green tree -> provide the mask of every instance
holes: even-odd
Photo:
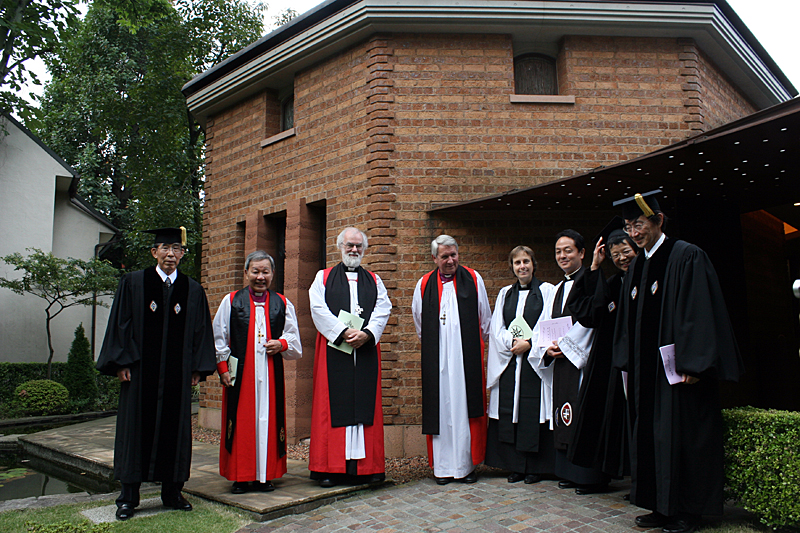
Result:
[[[68,390],[70,401],[83,401],[90,404],[96,401],[98,396],[98,387],[96,379],[97,374],[91,352],[90,343],[86,335],[82,323],[76,328],[69,354],[63,379],[64,384]]]
[[[298,16],[299,12],[291,8],[286,8],[285,10],[274,16],[272,18],[274,22],[274,26],[277,27],[283,26]]]
[[[145,228],[187,226],[190,249],[181,266],[183,271],[197,278],[202,224],[203,156],[204,132],[189,114],[181,89],[192,77],[261,36],[264,5],[251,6],[244,0],[176,0],[165,13],[159,11],[164,4],[158,0],[127,1],[104,0],[92,4],[76,32],[47,63],[53,78],[46,88],[42,106],[42,124],[36,133],[82,175],[79,193],[123,231],[125,256],[119,261],[127,268],[139,268],[152,263]],[[151,12],[140,7],[155,6]],[[130,6],[142,8],[131,13]]]
[[[28,248],[29,255],[25,258],[19,253],[10,254],[0,258],[23,275],[19,278],[7,278],[0,276],[0,287],[7,288],[20,295],[30,294],[45,300],[46,328],[49,352],[47,372],[47,379],[51,378],[52,361],[54,354],[51,332],[51,321],[65,309],[77,305],[97,305],[108,307],[105,303],[98,301],[97,297],[114,294],[117,283],[117,270],[105,261],[94,259],[87,261],[73,258],[63,259],[35,248]]]
[[[27,68],[28,61],[54,51],[60,41],[68,33],[67,29],[77,22],[76,0],[0,0],[0,45],[2,49],[0,56],[0,112],[6,113],[15,112],[25,121],[29,121],[34,113],[34,109],[21,95],[24,86],[29,82],[38,85],[42,84],[34,73]],[[32,92],[29,97],[36,98]]]

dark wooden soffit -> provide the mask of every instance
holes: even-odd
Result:
[[[706,198],[732,202],[743,213],[761,209],[776,208],[793,214],[796,223],[800,223],[800,208],[792,205],[800,201],[800,99],[795,98],[721,127],[629,161],[523,189],[517,189],[498,195],[455,204],[432,204],[429,213],[443,215],[450,212],[495,210],[612,209],[612,202],[639,192],[662,189],[667,206],[686,198]]]

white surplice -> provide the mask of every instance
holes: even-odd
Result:
[[[432,435],[434,474],[437,477],[463,478],[474,470],[471,453],[471,438],[467,405],[460,322],[457,301],[453,282],[446,282],[443,286],[440,302],[439,317],[439,435]],[[476,272],[478,295],[478,312],[481,338],[488,341],[491,319],[491,310],[482,277]],[[420,279],[416,286],[412,303],[412,312],[417,334],[421,339],[421,318],[422,300]],[[428,283],[439,283],[432,275]]]
[[[558,345],[565,357],[577,368],[581,370],[579,384],[583,381],[583,370],[587,362],[593,344],[595,333],[594,329],[584,327],[576,320],[567,334],[559,340]],[[547,348],[534,346],[529,355],[529,362],[544,383],[546,376],[548,381],[547,397],[542,396],[542,405],[547,405],[550,423],[550,429],[554,429],[554,421],[552,417],[553,403],[553,363],[546,367],[543,360]],[[559,286],[564,283],[563,299],[558,304],[563,311],[575,280],[569,279],[559,283],[552,292],[550,297],[545,299],[543,313],[539,320],[551,320],[555,299]]]
[[[503,314],[507,293],[514,285],[510,285],[501,289],[498,295],[491,323],[491,332],[487,360],[487,388],[490,392],[488,416],[493,419],[499,419],[499,379],[511,361],[511,357],[516,357],[516,363],[514,401],[512,423],[518,423],[519,415],[520,379],[522,364],[527,363],[527,359],[523,360],[524,354],[514,356],[511,351],[513,338],[506,328]],[[515,318],[523,316],[525,305],[531,291],[526,289],[519,292]],[[552,301],[552,294],[555,289],[550,283],[542,282],[539,287],[545,307],[548,300]],[[544,306],[536,323],[528,324],[532,331],[531,346],[536,347],[538,336],[538,321],[542,319],[545,313]],[[548,421],[550,416],[544,402],[540,402],[540,424]],[[542,379],[541,386],[541,398],[544,398],[549,391],[547,383]]]
[[[326,289],[323,281],[325,272],[319,270],[309,291],[309,295],[312,318],[316,328],[328,341],[332,342],[338,339],[347,326],[339,320],[330,310],[325,299]],[[392,309],[392,305],[385,287],[380,277],[375,275],[377,290],[377,299],[369,321],[362,329],[369,329],[375,339],[377,345],[385,328]],[[363,424],[345,427],[345,460],[354,460],[366,458]],[[363,311],[359,304],[358,295],[357,272],[347,272],[350,297],[350,313],[360,317]],[[353,350],[353,363],[355,366],[357,350]]]
[[[258,481],[266,483],[267,453],[269,434],[269,381],[266,342],[271,339],[266,338],[266,317],[264,304],[255,303],[255,317],[256,325],[254,329],[255,377],[255,391],[256,437],[257,465],[256,470]],[[214,319],[213,326],[217,362],[227,361],[230,355],[230,324],[231,302],[230,294],[222,300]],[[282,339],[287,342],[287,349],[281,353],[285,360],[299,359],[302,355],[302,348],[294,305],[287,298],[286,303],[286,313],[283,334],[275,340]]]

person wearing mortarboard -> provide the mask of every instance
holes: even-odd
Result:
[[[97,363],[98,370],[105,375],[117,376],[121,382],[114,452],[114,474],[123,486],[117,502],[116,519],[126,520],[132,517],[139,502],[140,482],[161,482],[161,498],[165,507],[190,511],[193,507],[181,494],[183,484],[189,477],[191,458],[191,387],[217,369],[209,308],[204,290],[200,284],[176,270],[184,254],[185,228],[163,228],[148,231],[155,235],[151,253],[158,265],[123,275],[114,298],[103,344]]]
[[[724,464],[723,459],[723,430],[718,387],[719,380],[737,381],[742,369],[742,363],[717,276],[708,256],[698,247],[683,241],[670,239],[664,234],[666,219],[656,199],[658,190],[614,202],[623,208],[624,229],[643,252],[633,260],[623,283],[614,338],[614,366],[628,373],[628,402],[631,425],[630,453],[632,486],[630,499],[633,504],[652,511],[636,518],[636,525],[647,528],[662,527],[665,533],[687,533],[697,529],[702,515],[721,515],[723,511]]]
[[[622,229],[625,221],[617,215],[600,233],[596,239],[591,266],[575,283],[570,292],[567,304],[575,319],[583,325],[594,329],[596,333],[577,400],[578,406],[573,423],[575,427],[568,446],[567,459],[574,464],[585,467],[595,467],[617,480],[630,472],[627,448],[627,411],[623,377],[620,371],[612,368],[613,337],[622,282],[632,259],[636,257],[638,248],[634,242]],[[608,255],[619,271],[606,279],[601,265]],[[576,488],[578,494],[588,493],[584,488]]]

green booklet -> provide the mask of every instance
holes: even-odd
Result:
[[[364,323],[364,319],[343,310],[341,310],[337,318],[341,322],[348,328],[355,329],[360,331]],[[339,346],[335,345],[329,341],[327,345],[348,354],[353,354],[353,347],[344,341]]]

